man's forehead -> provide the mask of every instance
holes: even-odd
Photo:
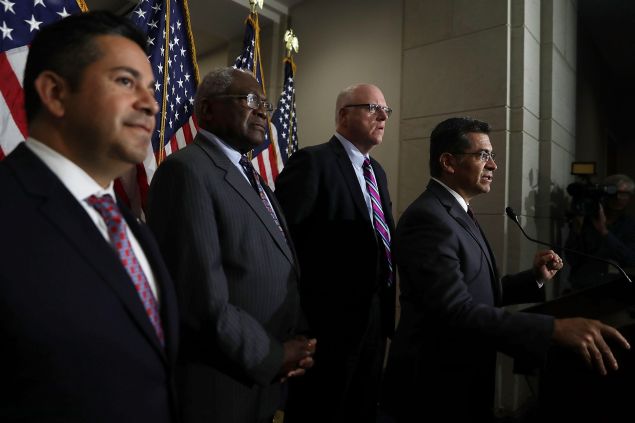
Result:
[[[244,72],[238,71],[240,72],[235,73],[232,83],[230,86],[230,91],[237,93],[244,94],[251,92],[262,94],[262,89],[260,85],[257,81],[251,74]]]

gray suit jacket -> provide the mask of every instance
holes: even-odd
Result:
[[[271,415],[278,405],[280,387],[275,381],[283,359],[283,342],[294,335],[300,319],[299,299],[297,289],[298,270],[290,242],[285,239],[255,191],[246,179],[215,144],[199,134],[191,145],[169,157],[158,169],[151,184],[148,207],[148,222],[156,236],[170,272],[175,281],[181,312],[182,339],[177,379],[185,421],[253,422]],[[286,230],[285,220],[272,192],[263,184],[282,226]]]

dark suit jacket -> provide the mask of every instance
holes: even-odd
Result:
[[[394,323],[395,283],[391,289],[386,288],[387,273],[381,241],[377,237],[367,209],[359,183],[348,155],[337,138],[333,137],[327,143],[302,149],[291,157],[276,181],[276,195],[285,213],[298,254],[303,276],[300,282],[300,291],[303,307],[311,329],[318,340],[318,354],[324,356],[340,356],[356,349],[368,323],[370,306],[374,294],[379,292],[383,308],[383,333],[387,336],[393,335]],[[393,230],[392,206],[387,187],[387,178],[380,164],[371,157],[371,162],[376,178],[382,202],[382,207],[388,226]]]
[[[499,280],[494,259],[483,233],[446,189],[436,182],[431,180],[426,191],[409,206],[400,219],[395,236],[395,254],[399,268],[401,288],[401,319],[391,346],[384,389],[385,404],[397,412],[443,412],[446,418],[467,420],[487,417],[493,405],[496,351],[515,357],[539,360],[546,354],[553,328],[553,318],[534,314],[508,312],[498,307],[509,304],[542,300],[543,296],[530,270]]]
[[[130,228],[139,241],[152,267],[159,287],[161,315],[166,337],[166,349],[161,347],[132,282],[114,251],[82,207],[54,174],[23,144],[0,163],[0,220],[2,224],[0,250],[0,372],[0,420],[27,422],[171,422],[175,410],[171,376],[177,343],[177,310],[172,284],[151,234],[122,207],[122,212]]]
[[[177,377],[186,422],[252,422],[272,415],[279,404],[280,384],[274,383],[283,361],[283,342],[294,335],[300,318],[300,307],[297,289],[298,271],[292,250],[255,191],[244,176],[217,146],[199,133],[191,145],[172,155],[158,168],[151,185],[149,197],[148,223],[155,234],[176,284],[181,313],[182,337],[180,363]],[[272,193],[263,183],[282,226],[286,228],[284,218]]]

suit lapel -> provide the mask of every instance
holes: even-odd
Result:
[[[329,144],[332,148],[339,168],[342,174],[348,188],[351,194],[351,197],[362,217],[371,224],[372,224],[359,182],[355,173],[352,163],[340,141],[334,136],[330,139]]]
[[[279,248],[291,263],[295,264],[296,262],[284,236],[280,231],[269,212],[265,207],[261,199],[244,176],[240,172],[230,161],[225,154],[210,141],[206,139],[201,135],[197,135],[195,139],[195,144],[200,147],[216,166],[225,172],[225,180],[244,200],[259,219],[270,234]],[[271,192],[260,177],[261,183],[282,225],[282,214]],[[288,233],[283,225],[287,237]]]
[[[26,191],[33,196],[35,202],[39,202],[39,211],[45,219],[49,221],[87,263],[92,266],[103,281],[113,290],[142,332],[155,347],[160,354],[165,358],[162,348],[135,289],[125,269],[121,264],[115,252],[99,231],[83,208],[55,175],[24,145],[19,145],[15,158],[18,162],[14,169],[17,176],[23,183]]]
[[[158,288],[160,303],[160,314],[165,337],[165,349],[167,354],[171,361],[176,358],[178,333],[178,315],[175,292],[167,270],[157,247],[148,230],[142,226],[125,205],[119,204],[119,206],[127,224],[141,246],[153,272],[154,278]],[[154,337],[158,345],[158,338]],[[151,332],[154,333],[154,327]]]
[[[498,273],[496,269],[496,264],[492,253],[488,243],[482,231],[461,207],[454,197],[443,187],[436,182],[431,180],[428,187],[439,199],[450,215],[477,243],[488,263],[492,281],[492,286],[495,296],[498,300],[500,293],[500,283],[498,279]]]

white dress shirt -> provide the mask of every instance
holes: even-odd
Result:
[[[360,186],[367,208],[371,222],[373,222],[374,216],[370,195],[368,192],[366,182],[364,175],[363,166],[365,160],[368,159],[370,160],[369,155],[365,155],[358,150],[359,149],[343,136],[336,132],[334,136],[338,139],[345,150],[352,164]],[[370,170],[376,181],[376,178],[371,165]]]
[[[107,226],[105,222],[97,210],[88,204],[87,200],[92,194],[99,197],[109,193],[115,200],[113,181],[104,189],[80,167],[61,154],[33,138],[29,137],[26,141],[26,146],[56,175],[84,209],[106,241],[110,243]],[[138,241],[124,220],[124,224],[131,246],[146,277],[153,293],[158,301],[158,289],[153,272],[145,254]]]

